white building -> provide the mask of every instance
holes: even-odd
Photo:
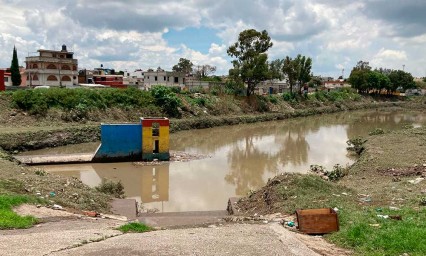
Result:
[[[174,86],[178,86],[183,87],[185,84],[185,74],[183,73],[177,72],[173,72],[165,71],[160,68],[159,68],[155,71],[151,69],[147,71],[143,72],[144,76],[144,85],[145,89],[149,90],[152,86],[157,85]]]
[[[26,86],[37,86],[42,85],[49,86],[53,86],[71,87],[78,84],[78,60],[73,58],[73,52],[68,52],[65,44],[63,45],[61,51],[49,50],[38,50],[39,55],[26,57],[26,71],[27,77]]]
[[[124,77],[124,83],[130,85],[136,85],[139,87],[143,87],[144,81],[144,72],[142,69],[138,69],[132,72],[125,72]]]

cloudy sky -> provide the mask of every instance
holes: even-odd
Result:
[[[9,67],[14,44],[17,48],[20,64],[24,65],[25,55],[34,54],[39,49],[59,49],[65,43],[75,54],[79,61],[79,68],[95,68],[102,64],[106,67],[131,71],[137,68],[148,69],[160,66],[165,69],[170,69],[182,57],[190,59],[196,65],[208,64],[217,66],[217,74],[227,74],[231,64],[225,50],[237,39],[239,32],[249,28],[260,30],[266,29],[273,40],[274,45],[269,52],[269,60],[300,54],[313,57],[313,74],[336,77],[341,75],[343,68],[345,77],[349,75],[351,68],[360,60],[369,61],[372,67],[382,67],[396,69],[404,69],[419,77],[426,76],[426,0],[420,0],[209,0],[134,0],[120,1],[106,0],[100,1],[78,0],[0,0],[0,67]]]

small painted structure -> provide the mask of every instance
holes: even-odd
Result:
[[[166,118],[141,118],[141,123],[125,124],[101,124],[101,144],[98,148],[91,162],[112,162],[135,161],[151,161],[155,159],[163,161],[167,161],[170,159],[169,148],[169,120]]]
[[[169,118],[141,118],[142,132],[142,160],[147,161],[151,161],[157,159],[162,161],[166,161],[170,159],[169,148]]]

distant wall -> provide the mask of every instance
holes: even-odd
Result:
[[[4,75],[5,71],[4,73],[4,70],[0,70],[0,91],[5,91]]]
[[[141,124],[101,124],[101,144],[98,149],[93,159],[93,162],[106,162],[129,161],[136,161],[142,159],[142,147],[141,143],[142,139],[142,128]]]

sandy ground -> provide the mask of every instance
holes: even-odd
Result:
[[[213,225],[205,227],[183,229],[163,230],[137,234],[123,234],[115,228],[127,222],[111,219],[91,218],[63,211],[54,210],[43,207],[38,208],[30,205],[24,205],[14,210],[20,214],[25,215],[30,214],[48,222],[39,224],[32,228],[21,230],[0,230],[0,255],[123,255],[257,255],[349,255],[347,252],[327,243],[320,237],[307,236],[290,231],[279,224],[279,219],[263,224],[248,224],[240,223]]]

